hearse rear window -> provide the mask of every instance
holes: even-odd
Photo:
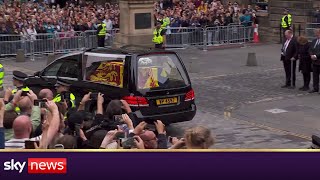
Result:
[[[106,54],[92,53],[85,53],[86,65],[85,71],[85,75],[84,79],[92,82],[104,84],[117,87],[123,88],[123,80],[124,68],[125,56],[123,55]]]
[[[137,85],[139,90],[149,89],[153,90],[166,89],[173,88],[184,87],[190,84],[187,77],[186,73],[183,68],[180,62],[175,54],[151,54],[153,55],[141,56],[138,59],[138,76]]]

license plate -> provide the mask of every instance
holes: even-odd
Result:
[[[174,98],[170,98],[160,99],[156,100],[156,104],[159,105],[175,104],[179,103],[178,102],[178,98],[176,97],[172,97]]]

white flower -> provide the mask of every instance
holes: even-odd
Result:
[[[138,63],[140,64],[138,65],[147,65],[152,64],[152,60],[149,58],[140,58]]]

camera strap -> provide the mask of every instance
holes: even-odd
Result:
[[[100,124],[96,125],[87,130],[86,133],[92,132],[93,131],[97,129],[103,127],[101,126],[103,125]]]

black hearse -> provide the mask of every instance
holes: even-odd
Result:
[[[26,85],[37,92],[41,89],[46,88],[54,89],[57,78],[67,80],[72,84],[71,90],[77,98],[78,104],[82,96],[89,92],[102,92],[107,102],[113,99],[122,99],[126,100],[139,120],[152,119],[160,119],[166,124],[192,120],[196,113],[195,97],[187,71],[182,61],[176,53],[172,51],[151,49],[127,46],[120,49],[97,49],[73,53],[58,58],[42,70],[29,77],[26,81]],[[95,107],[95,103],[91,103],[89,108],[92,112]]]

